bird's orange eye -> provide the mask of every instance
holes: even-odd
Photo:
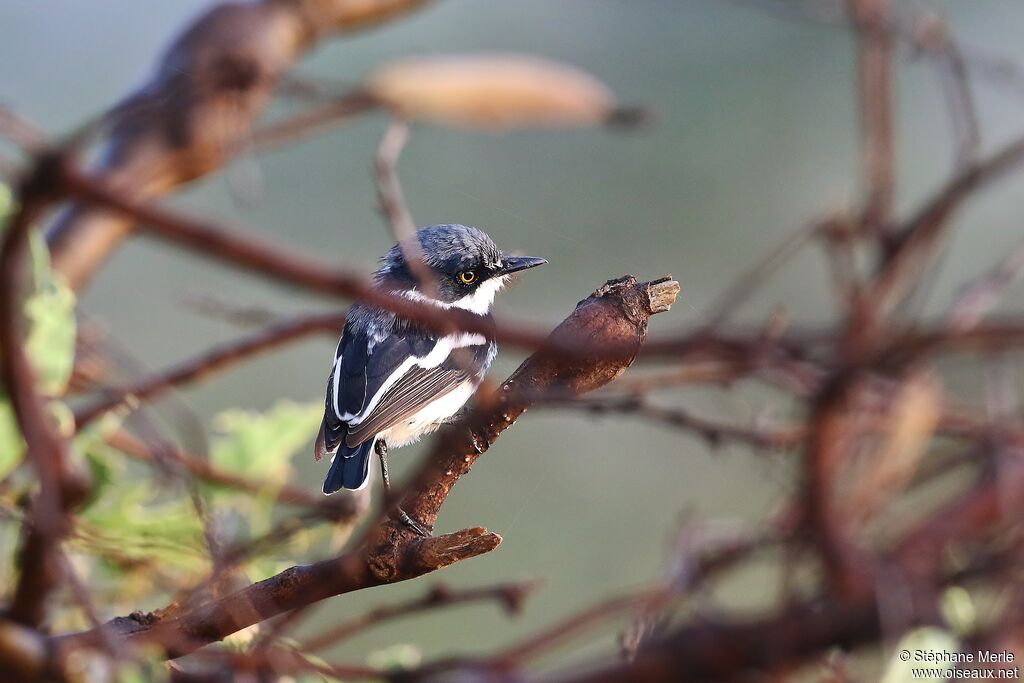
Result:
[[[458,280],[464,284],[472,284],[477,278],[477,274],[473,271],[463,271],[458,274]]]

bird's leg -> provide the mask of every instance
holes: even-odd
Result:
[[[380,460],[385,497],[385,505],[391,505],[391,488],[389,471],[387,459],[388,448],[385,440],[381,438],[376,441],[374,448]],[[418,523],[413,520],[401,507],[396,506],[396,510],[400,521],[419,535],[425,537],[430,537],[431,533]]]
[[[386,503],[390,503],[390,479],[387,458],[387,453],[388,449],[386,441],[380,437],[374,445],[375,450],[379,458],[382,470],[383,485],[386,499]]]

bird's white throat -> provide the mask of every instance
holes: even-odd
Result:
[[[409,290],[402,292],[404,296],[412,300],[431,304],[443,309],[459,308],[480,315],[488,313],[496,295],[504,287],[508,275],[503,275],[492,278],[484,282],[472,293],[453,302],[443,302],[428,296],[417,290]]]

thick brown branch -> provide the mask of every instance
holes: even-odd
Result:
[[[117,618],[106,624],[110,631],[133,642],[155,642],[165,647],[169,657],[175,658],[257,623],[330,597],[387,583],[371,573],[364,552],[358,550],[311,565],[293,567],[275,576],[254,584],[218,600],[178,611],[173,607],[158,612]],[[399,573],[392,581],[408,580],[493,550],[501,543],[501,537],[478,527],[436,537],[415,540],[398,549]],[[57,644],[64,657],[78,647],[94,642],[98,635],[95,630],[58,639]]]
[[[300,56],[330,34],[364,28],[423,6],[428,0],[264,0],[248,3],[218,4],[188,27],[167,51],[150,80],[111,114],[112,124],[98,174],[126,195],[139,199],[160,196],[176,186],[215,171],[250,140],[252,128],[271,99],[278,80]],[[133,223],[129,215],[107,212],[101,207],[79,204],[66,211],[49,230],[55,265],[77,288],[84,285],[104,259],[130,231]]]
[[[500,536],[482,529],[468,529],[438,537],[422,538],[387,519],[363,548],[334,559],[291,569],[221,599],[197,606],[169,608],[156,613],[115,619],[107,625],[114,633],[133,639],[143,639],[164,645],[171,657],[180,656],[251,625],[332,596],[382,584],[410,579],[492,550],[501,542]],[[632,362],[646,335],[649,316],[669,309],[679,285],[667,278],[642,284],[628,277],[608,282],[580,304],[550,336],[555,347],[576,342],[604,345],[619,352],[615,355],[582,356],[569,360],[562,354],[543,350],[530,357],[504,385],[510,396],[521,390],[525,395],[547,388],[581,393],[598,388],[618,377]],[[432,525],[451,487],[485,448],[489,447],[529,404],[496,399],[473,420],[474,433],[459,429],[448,430],[406,496],[407,511]],[[83,643],[93,642],[98,634],[94,631],[61,638],[59,642],[64,655]]]
[[[667,278],[639,284],[634,277],[628,276],[607,283],[582,302],[550,335],[551,344],[561,346],[575,343],[585,347],[602,346],[618,350],[618,355],[578,356],[571,359],[542,350],[528,358],[494,395],[480,397],[480,405],[464,426],[445,431],[430,456],[413,479],[402,501],[402,507],[415,519],[429,526],[433,525],[441,508],[451,489],[473,464],[530,406],[530,397],[547,391],[580,394],[600,388],[620,376],[632,362],[646,337],[649,316],[669,309],[679,290],[679,284]],[[374,573],[384,578],[395,576],[400,562],[396,549],[413,536],[411,530],[400,523],[389,521],[380,527],[372,543],[374,547],[371,557]]]
[[[728,680],[744,671],[768,671],[777,666],[784,666],[827,648],[847,648],[878,639],[881,627],[876,605],[871,598],[851,603],[797,604],[773,616],[734,623],[697,622],[679,629],[669,638],[640,650],[633,662],[613,665],[594,671],[552,679],[565,683],[672,683],[687,680]]]
[[[804,477],[804,504],[805,522],[815,543],[832,587],[837,595],[846,597],[858,595],[869,589],[871,577],[865,575],[856,541],[850,532],[849,522],[842,513],[837,502],[837,493],[843,481],[839,475],[862,435],[859,425],[853,416],[857,415],[856,402],[860,392],[862,379],[857,371],[839,372],[827,382],[815,400],[810,419],[803,461]]]

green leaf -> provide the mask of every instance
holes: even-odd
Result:
[[[321,417],[322,404],[300,404],[290,401],[281,401],[265,412],[231,409],[214,416],[213,425],[217,433],[211,445],[210,458],[212,464],[220,469],[265,482],[267,494],[271,494],[291,477],[290,459],[299,448],[310,441]],[[251,535],[257,536],[267,532],[271,528],[273,507],[269,496],[237,496],[232,488],[205,483],[202,488],[209,495],[218,498],[222,514],[229,509],[234,517],[240,519]],[[221,514],[220,522],[230,522],[230,518]],[[225,508],[225,499],[231,497],[230,508]]]
[[[61,278],[52,271],[46,246],[41,236],[33,232],[30,242],[33,265],[34,290],[25,302],[24,311],[29,327],[26,343],[26,351],[37,375],[40,391],[52,395],[61,393],[67,385],[73,367],[76,330],[74,293]]]
[[[87,525],[82,534],[96,551],[115,553],[125,560],[155,561],[189,571],[196,570],[206,563],[201,524],[188,498],[182,497],[159,501],[152,490],[151,482],[143,481],[118,488],[120,496],[106,496],[81,516]]]
[[[29,254],[31,265],[31,279],[25,284],[30,287],[25,296],[23,311],[28,327],[25,343],[26,352],[36,374],[42,392],[53,395],[63,391],[70,376],[73,362],[76,331],[76,323],[74,315],[75,295],[62,277],[53,271],[44,238],[37,230],[29,234]],[[12,203],[10,192],[5,186],[0,185],[0,220],[5,220],[10,212]]]
[[[0,220],[6,220],[12,211],[14,203],[13,198],[13,194],[8,186],[0,183]]]
[[[4,393],[0,389],[0,478],[6,477],[19,464],[24,446],[23,440],[11,406]]]
[[[217,467],[239,474],[267,480],[271,482],[285,482],[291,474],[290,459],[300,447],[310,442],[322,416],[322,404],[301,404],[291,401],[281,401],[266,412],[260,412],[232,409],[222,412],[214,418],[214,428],[220,433],[213,442],[211,450],[211,461]]]
[[[417,646],[410,644],[395,644],[384,648],[370,652],[367,656],[367,662],[370,667],[377,668],[385,671],[410,670],[419,666],[422,661],[422,653]]]
[[[118,662],[115,679],[116,683],[161,683],[168,680],[168,670],[164,661],[164,656],[160,649],[154,646],[144,647],[139,658],[134,661],[126,662]],[[133,654],[140,655],[138,649]]]
[[[103,498],[112,484],[120,481],[125,469],[121,458],[117,456],[117,450],[108,443],[98,429],[94,425],[75,437],[75,450],[83,455],[85,463],[89,470],[91,485],[88,497],[81,506],[81,510],[87,510]]]

